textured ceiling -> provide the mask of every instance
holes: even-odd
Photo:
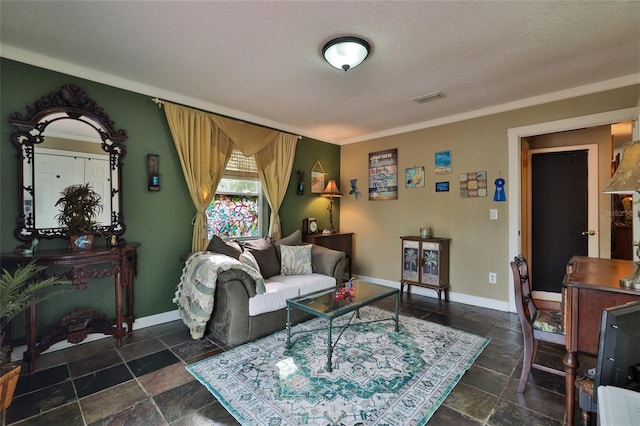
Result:
[[[0,55],[44,67],[329,142],[343,144],[424,127],[446,121],[607,88],[640,82],[640,1],[559,1],[457,2],[413,1],[258,1],[114,1],[0,1]],[[347,72],[334,69],[320,56],[324,42],[341,35],[359,35],[370,42],[373,50],[364,64]],[[418,104],[411,99],[437,90],[445,93],[444,99]]]

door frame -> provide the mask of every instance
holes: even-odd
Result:
[[[596,231],[595,235],[588,237],[588,257],[599,257],[599,237],[600,233],[599,224],[598,197],[599,193],[598,188],[598,165],[599,153],[597,144],[586,144],[581,145],[562,146],[527,150],[528,163],[527,172],[527,184],[528,188],[527,195],[527,229],[523,231],[528,234],[526,251],[532,258],[532,231],[531,227],[532,221],[532,209],[531,192],[532,180],[531,176],[532,172],[532,155],[537,154],[555,152],[588,151],[587,161],[588,173],[587,179],[588,201],[588,222],[587,229]],[[540,291],[533,291],[532,293],[535,299],[537,299],[560,302],[562,297],[561,293],[546,292]],[[530,271],[534,266],[530,264]]]
[[[521,252],[521,170],[522,166],[521,149],[521,138],[542,134],[559,132],[603,125],[608,125],[622,121],[632,121],[634,125],[634,135],[637,136],[638,120],[638,107],[624,109],[554,121],[535,124],[508,129],[508,174],[509,180],[507,200],[509,200],[508,247],[509,259],[511,260]],[[515,303],[514,284],[512,274],[508,273],[510,284],[508,289],[509,293],[509,308],[510,312],[516,312]]]

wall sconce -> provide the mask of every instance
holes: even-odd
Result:
[[[609,183],[602,192],[612,194],[626,194],[635,192],[640,194],[640,140],[625,144],[621,161]],[[634,274],[620,280],[620,286],[627,288],[632,288],[636,290],[640,290],[640,260],[635,262],[637,266]],[[637,252],[637,257],[640,257],[640,242],[634,240],[633,244],[638,247]],[[638,214],[640,218],[640,210]]]
[[[333,208],[334,198],[338,198],[342,197],[342,194],[338,188],[335,180],[329,180],[329,181],[324,191],[321,195],[322,197],[329,198],[329,205],[327,208],[329,211],[330,223],[329,232],[332,233],[336,232],[333,222],[332,210]]]
[[[159,155],[153,154],[147,154],[148,179],[148,191],[160,191],[160,186],[159,161]]]

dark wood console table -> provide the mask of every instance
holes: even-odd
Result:
[[[566,355],[563,361],[565,366],[566,376],[566,401],[565,412],[568,425],[573,425],[573,421],[575,398],[575,384],[576,371],[579,365],[578,354],[597,356],[601,313],[604,308],[611,307],[634,301],[640,300],[640,291],[620,287],[619,279],[633,274],[636,267],[634,262],[626,260],[592,258],[581,256],[574,256],[569,262],[563,284],[564,317],[566,333]]]
[[[115,319],[109,319],[93,310],[81,310],[69,314],[54,326],[49,328],[45,336],[38,342],[37,305],[27,309],[26,338],[27,349],[22,357],[28,365],[29,374],[35,371],[35,363],[40,354],[56,343],[65,340],[74,343],[79,343],[92,333],[101,333],[115,336],[119,348],[126,332],[131,330],[135,318],[134,309],[134,282],[137,271],[137,253],[138,243],[130,243],[121,247],[109,248],[98,248],[75,252],[68,249],[46,250],[39,250],[33,255],[24,255],[19,252],[1,254],[2,264],[25,264],[35,259],[37,264],[50,268],[59,275],[72,280],[73,290],[83,290],[89,287],[89,279],[102,278],[114,276],[115,304]],[[124,311],[126,292],[126,314]],[[125,332],[124,323],[128,324]]]

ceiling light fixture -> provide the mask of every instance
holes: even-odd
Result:
[[[370,51],[370,44],[366,41],[358,37],[350,36],[346,36],[333,39],[326,43],[322,49],[322,53],[327,62],[336,68],[346,71],[359,65],[366,59]]]

